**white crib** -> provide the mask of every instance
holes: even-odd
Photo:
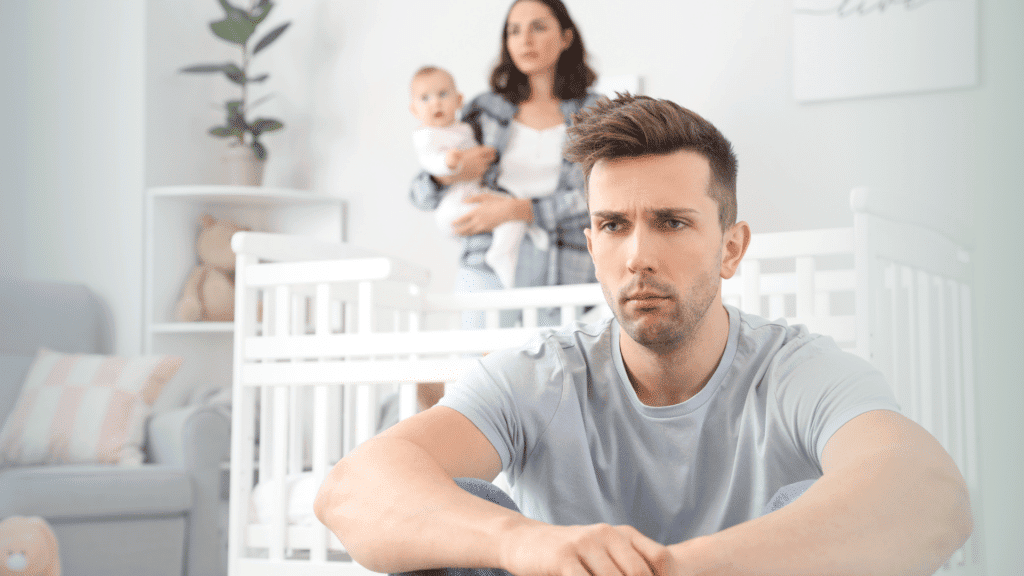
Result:
[[[314,489],[337,460],[376,432],[383,399],[397,395],[400,419],[415,413],[417,382],[453,382],[473,361],[469,356],[523,343],[536,332],[539,308],[560,308],[562,323],[607,312],[599,285],[563,286],[460,295],[423,293],[429,277],[424,268],[341,244],[324,244],[304,237],[240,232],[232,242],[237,255],[232,446],[228,554],[229,575],[347,574],[368,572],[350,559],[340,542],[307,509]],[[854,227],[755,235],[738,275],[723,283],[723,300],[745,310],[806,325],[813,331],[831,335],[842,346],[874,363],[886,374],[906,415],[932,432],[951,454],[967,480],[978,514],[979,501],[974,416],[969,253],[936,231],[882,217],[866,190],[852,192]],[[940,570],[941,574],[983,574],[979,530]],[[458,329],[462,310],[485,310],[488,329],[468,331]],[[520,326],[499,329],[499,310],[519,310]]]

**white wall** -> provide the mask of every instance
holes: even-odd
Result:
[[[642,74],[648,94],[673,99],[704,114],[734,141],[740,160],[740,214],[758,231],[849,225],[848,189],[863,184],[919,201],[923,212],[936,212],[958,238],[976,246],[976,356],[985,503],[979,514],[988,539],[989,574],[1015,574],[1024,569],[1024,506],[1018,484],[1024,472],[1020,446],[1024,348],[1018,328],[1024,321],[1019,305],[1022,197],[1024,37],[1019,34],[1022,6],[1010,0],[980,0],[981,85],[975,89],[805,105],[792,101],[789,3],[748,0],[673,3],[653,0],[615,1],[569,0],[600,74]],[[93,0],[87,3],[0,1],[0,67],[7,81],[1,103],[14,112],[0,162],[0,266],[25,274],[86,282],[114,305],[121,351],[138,348],[142,185],[218,182],[218,143],[204,132],[222,117],[216,108],[232,89],[220,78],[178,75],[175,70],[188,64],[232,58],[231,47],[213,38],[205,24],[220,15],[214,0]],[[293,20],[292,29],[256,61],[256,69],[272,72],[267,88],[277,94],[260,112],[281,117],[289,127],[267,139],[272,154],[266,184],[304,187],[351,201],[351,240],[429,265],[436,271],[435,290],[450,288],[456,249],[440,240],[428,216],[407,204],[407,185],[416,168],[408,137],[414,123],[407,110],[407,76],[428,61],[450,67],[467,97],[481,91],[496,54],[505,3],[473,0],[398,1],[282,0],[271,21]]]
[[[139,350],[141,309],[141,227],[144,145],[144,3],[113,0],[78,2],[21,2],[6,0],[0,4],[0,35],[3,39],[4,90],[5,135],[2,155],[4,201],[2,221],[3,263],[15,273],[26,277],[85,283],[109,303],[114,317],[117,349],[128,353]]]
[[[1019,302],[1020,271],[1010,269],[1000,247],[1024,245],[1015,226],[1021,215],[1021,99],[1024,41],[1014,25],[1022,21],[1020,4],[1006,0],[980,0],[980,85],[973,89],[811,104],[796,104],[791,95],[790,3],[741,0],[726,2],[675,2],[635,0],[626,4],[613,0],[568,1],[600,74],[641,74],[647,94],[672,99],[705,115],[733,140],[740,160],[740,215],[759,231],[850,225],[848,194],[852,186],[868,185],[919,205],[919,219],[937,221],[959,240],[977,246],[977,362],[985,505],[978,513],[988,537],[989,574],[1010,574],[1024,569],[1019,543],[1024,541],[1022,497],[1014,485],[1024,475],[1017,413],[1024,408],[1020,336],[1011,330],[1022,323],[1020,310],[1008,310],[1003,302]],[[262,111],[281,115],[289,127],[268,140],[272,156],[266,183],[310,188],[314,193],[341,195],[351,202],[350,239],[432,267],[437,291],[450,288],[457,249],[441,240],[429,217],[407,203],[407,186],[417,167],[408,140],[415,124],[407,109],[407,78],[420,64],[435,63],[450,68],[467,98],[483,90],[495,58],[506,2],[439,0],[433,2],[296,0],[281,2],[271,19],[294,22],[279,42],[257,58],[257,68],[273,74],[267,87],[277,95]],[[148,179],[150,184],[202,182],[216,174],[216,142],[202,134],[220,115],[206,104],[225,83],[174,74],[181,65],[231,56],[229,47],[211,37],[201,22],[218,14],[210,0],[150,0]],[[1017,243],[1008,243],[1006,234],[1016,232]]]

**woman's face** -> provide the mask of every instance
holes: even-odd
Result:
[[[508,15],[508,22],[506,31],[507,47],[513,62],[520,72],[528,76],[553,71],[562,52],[572,44],[572,31],[568,29],[563,31],[553,12],[544,4],[529,0],[522,0],[513,5]]]

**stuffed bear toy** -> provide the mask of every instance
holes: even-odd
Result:
[[[60,576],[61,570],[57,540],[49,525],[41,518],[36,516],[32,517],[12,516],[0,522],[0,576]]]
[[[205,321],[232,321],[234,304],[234,280],[235,256],[231,247],[231,237],[236,232],[247,229],[233,222],[204,214],[200,219],[200,230],[196,244],[199,263],[189,275],[175,310],[175,318],[182,322]]]

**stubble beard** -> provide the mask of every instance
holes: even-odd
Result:
[[[692,285],[686,297],[680,297],[679,293],[670,286],[664,285],[647,278],[640,277],[621,289],[619,294],[613,300],[607,289],[603,287],[608,302],[614,302],[613,312],[619,324],[634,341],[649,349],[662,352],[677,350],[689,345],[706,317],[721,288],[721,279],[717,272],[710,271]],[[638,312],[625,312],[625,296],[639,284],[667,295],[674,305],[662,313]]]

